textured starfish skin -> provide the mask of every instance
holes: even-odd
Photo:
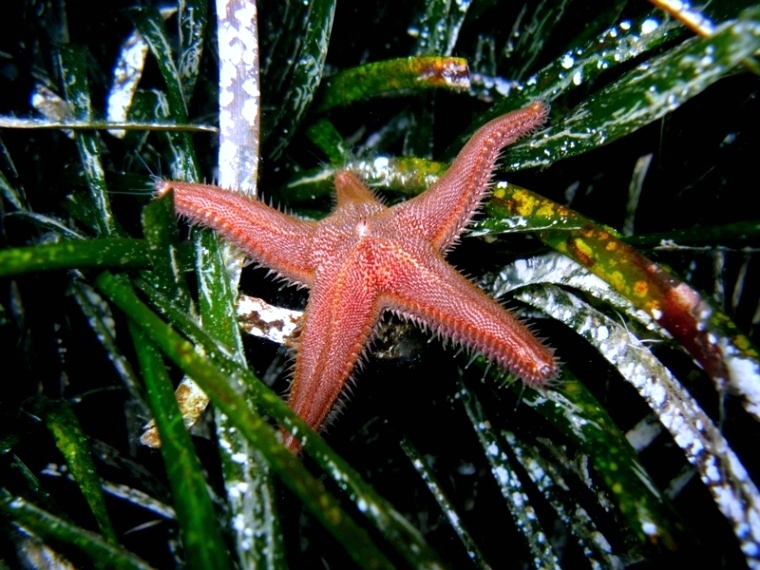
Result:
[[[352,173],[339,170],[334,177],[338,203],[331,214],[319,222],[296,219],[260,202],[208,185],[160,181],[156,186],[160,195],[173,189],[176,212],[192,221],[212,228],[241,248],[250,257],[294,283],[311,289],[299,341],[288,405],[314,429],[320,428],[352,373],[383,311],[391,311],[485,355],[532,386],[544,384],[559,372],[552,350],[541,343],[523,324],[446,262],[443,254],[453,245],[489,192],[492,174],[501,149],[542,124],[547,108],[538,101],[529,106],[489,122],[475,133],[444,176],[423,194],[393,207],[384,206]],[[300,446],[287,434],[286,445],[296,452]]]

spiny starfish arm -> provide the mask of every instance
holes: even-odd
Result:
[[[357,176],[350,172],[343,170],[339,170],[335,172],[334,182],[336,190],[337,204],[338,209],[351,202],[364,203],[373,202],[380,203],[373,194],[360,180]]]
[[[289,407],[316,431],[320,428],[337,400],[356,365],[377,323],[380,313],[377,294],[358,260],[349,258],[337,271],[320,274],[314,287],[311,291],[304,317],[304,323],[298,342],[298,352],[288,401]],[[299,451],[299,446],[292,436],[284,434],[286,446],[293,451]]]
[[[496,361],[529,385],[536,386],[544,385],[556,376],[559,368],[552,348],[546,346],[533,335],[530,330],[508,311],[453,268],[436,251],[431,251],[421,259],[406,254],[397,256],[393,262],[396,271],[403,272],[404,278],[394,281],[382,298],[385,306],[402,316],[429,328],[441,336],[451,339]]]
[[[466,144],[448,170],[432,187],[422,194],[396,208],[399,222],[410,231],[416,232],[440,251],[447,250],[465,228],[490,190],[495,165],[503,148],[538,128],[546,119],[548,107],[540,101],[535,101],[528,106],[492,120],[478,130]]]
[[[291,217],[259,201],[209,185],[162,181],[156,183],[157,194],[162,195],[173,190],[175,211],[193,222],[208,226],[239,247],[255,261],[273,270],[292,281],[310,286],[313,281],[313,270],[310,258],[311,238],[316,228],[317,223]]]

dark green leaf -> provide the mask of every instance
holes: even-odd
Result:
[[[4,489],[0,489],[0,509],[10,518],[40,537],[73,545],[86,553],[97,567],[125,570],[151,570],[151,566],[132,554],[121,548],[114,546],[103,540],[100,536],[82,529],[60,518],[54,516],[22,498],[13,496]]]
[[[54,438],[59,451],[63,454],[71,474],[85,498],[106,540],[112,544],[119,544],[108,513],[106,507],[102,491],[102,482],[96,471],[87,439],[82,430],[76,417],[67,402],[57,401],[41,398],[36,402],[35,410],[43,419]]]
[[[328,79],[319,100],[317,111],[325,111],[334,107],[348,105],[354,102],[374,97],[415,93],[426,89],[441,88],[457,91],[466,90],[469,86],[469,72],[466,61],[460,58],[432,56],[396,59],[372,63],[344,71]]]
[[[482,448],[491,468],[491,472],[499,488],[516,526],[523,535],[530,550],[535,568],[540,569],[547,568],[559,568],[559,561],[553,551],[545,530],[542,525],[518,475],[514,468],[510,450],[498,437],[487,418],[479,402],[464,384],[460,383],[460,398],[464,405],[471,423],[474,427]]]
[[[640,65],[613,83],[588,98],[560,121],[556,121],[536,139],[514,145],[506,156],[503,167],[509,170],[548,165],[555,161],[584,153],[615,140],[664,116],[730,73],[744,60],[760,49],[760,9],[745,11],[739,18],[720,27],[714,36],[707,38],[693,38]]]
[[[85,209],[92,212],[92,217],[88,220],[93,231],[102,236],[108,236],[118,233],[109,198],[101,158],[101,151],[97,134],[80,132],[75,135],[82,165],[90,190]],[[59,46],[60,68],[67,100],[78,120],[91,120],[92,111],[83,50],[67,46]]]
[[[292,68],[289,86],[282,101],[278,101],[279,111],[271,121],[275,126],[270,130],[278,132],[278,139],[269,154],[272,158],[278,157],[290,140],[312,102],[322,79],[324,64],[331,33],[336,0],[308,0],[304,22],[306,26],[304,33],[297,41],[298,50],[291,62]]]
[[[169,296],[176,299],[186,310],[190,310],[191,304],[190,294],[178,256],[178,245],[179,239],[176,225],[172,196],[156,200],[144,208],[142,216],[143,230],[147,239],[149,259],[156,285],[165,290]]]
[[[189,568],[203,569],[208,568],[221,569],[230,568],[231,564],[215,511],[202,472],[202,467],[195,454],[192,442],[182,420],[172,386],[159,353],[140,329],[133,324],[131,330],[156,425],[161,439],[161,450],[172,489],[173,501]]]
[[[148,261],[147,256],[148,244],[142,240],[123,238],[101,238],[90,240],[71,240],[20,248],[0,250],[0,276],[17,275],[37,271],[97,267],[143,267]]]

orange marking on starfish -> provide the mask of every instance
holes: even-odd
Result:
[[[541,101],[487,123],[474,134],[444,176],[426,192],[393,208],[382,205],[354,174],[339,170],[335,176],[337,203],[335,210],[320,222],[295,219],[261,202],[208,185],[161,181],[156,185],[159,195],[174,190],[175,210],[192,221],[211,227],[244,250],[249,256],[295,283],[311,288],[298,345],[294,375],[288,402],[291,408],[313,428],[319,430],[350,377],[383,311],[392,311],[489,357],[530,385],[543,385],[558,374],[558,366],[552,349],[540,342],[519,320],[448,264],[443,254],[456,242],[489,192],[495,165],[502,148],[539,127],[546,119],[547,107]],[[285,433],[286,446],[298,452],[299,442]]]

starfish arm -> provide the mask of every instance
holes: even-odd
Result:
[[[317,223],[291,217],[259,201],[214,186],[190,183],[159,181],[157,185],[157,194],[162,195],[171,190],[174,194],[174,203],[176,212],[194,222],[210,227],[242,249],[245,253],[257,262],[270,268],[289,280],[310,286],[313,281],[313,270],[310,256],[312,237]]]
[[[479,129],[466,144],[445,174],[426,192],[396,207],[399,222],[432,243],[440,251],[446,251],[454,242],[467,225],[490,190],[493,170],[503,148],[536,129],[545,121],[548,109],[544,103],[536,101],[525,107],[491,121]]]
[[[334,181],[336,192],[336,205],[338,209],[352,202],[361,203],[372,203],[381,204],[370,190],[363,184],[356,175],[348,171],[342,170],[338,170],[335,174]]]
[[[480,289],[446,262],[438,252],[431,250],[423,255],[409,255],[397,256],[394,262],[395,273],[402,276],[394,280],[382,297],[385,306],[400,315],[425,326],[441,336],[449,338],[494,360],[528,384],[534,386],[546,384],[558,374],[558,365],[553,351],[534,336],[528,328],[496,301],[488,296]]]
[[[314,287],[311,291],[304,317],[304,323],[298,342],[298,350],[288,402],[290,408],[316,431],[321,427],[340,395],[367,344],[380,315],[377,291],[357,258],[361,253],[355,253],[340,262],[336,262],[327,272],[320,272]],[[285,443],[292,451],[298,451],[299,447],[291,435],[285,433]]]

